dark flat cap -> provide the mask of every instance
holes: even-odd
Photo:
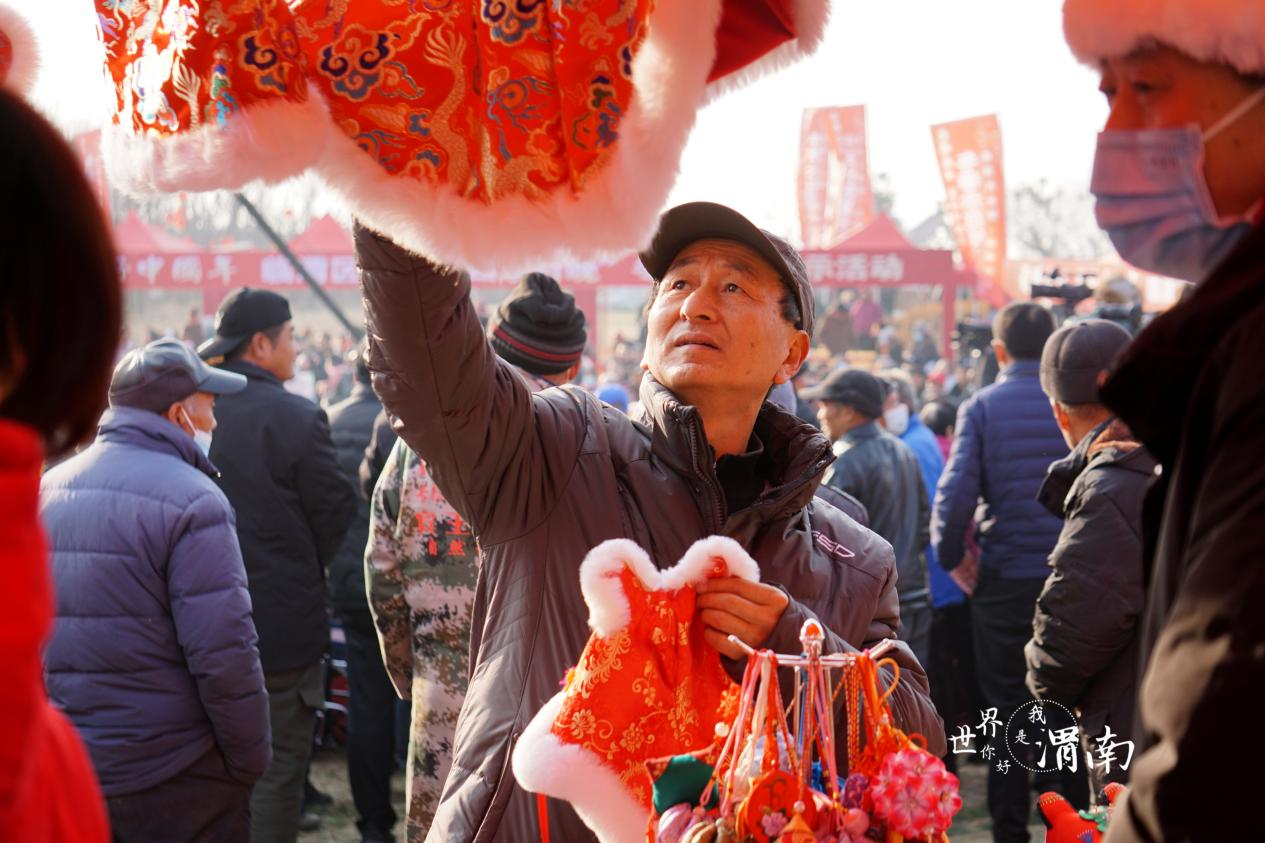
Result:
[[[1091,319],[1066,324],[1049,336],[1044,346],[1041,358],[1039,375],[1042,388],[1050,398],[1061,403],[1071,405],[1100,403],[1099,380],[1103,373],[1109,371],[1116,357],[1131,341],[1131,335],[1116,323],[1101,319]]]
[[[244,390],[248,382],[244,376],[209,366],[184,344],[176,339],[161,339],[129,352],[121,359],[114,370],[109,391],[109,404],[116,407],[124,406],[160,412],[195,393],[231,394]]]
[[[640,253],[640,262],[656,283],[662,280],[676,257],[684,248],[700,240],[719,239],[736,241],[754,250],[775,269],[795,300],[803,328],[811,337],[815,318],[815,303],[807,271],[797,251],[782,239],[758,227],[738,212],[717,203],[695,202],[673,207],[661,216],[658,230],[648,248]]]
[[[850,368],[834,370],[826,379],[816,386],[799,391],[799,396],[805,400],[826,401],[845,404],[853,407],[862,415],[873,420],[882,415],[887,392],[886,383],[876,376],[862,370]]]
[[[265,331],[283,324],[292,318],[287,298],[270,291],[243,287],[229,294],[220,305],[215,319],[215,334],[198,348],[198,353],[204,360],[213,361],[229,355],[258,332]]]

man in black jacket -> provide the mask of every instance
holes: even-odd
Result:
[[[273,761],[251,798],[252,841],[293,841],[297,836],[306,770],[311,752],[316,713],[323,705],[322,659],[330,643],[324,573],[355,513],[356,501],[352,485],[340,469],[325,413],[313,403],[284,389],[283,382],[292,377],[297,356],[287,299],[270,292],[243,288],[226,298],[217,315],[214,336],[199,348],[199,354],[210,363],[248,377],[247,389],[217,403],[218,425],[210,456],[221,471],[220,485],[236,511],[238,536],[247,572],[272,725]]]
[[[360,483],[362,464],[375,432],[375,421],[382,407],[372,388],[362,348],[352,353],[356,381],[350,395],[329,409],[331,434],[342,471],[357,490],[357,514],[329,568],[332,606],[341,623],[345,636],[350,705],[347,751],[347,769],[360,832],[365,843],[394,840],[391,830],[397,818],[391,804],[390,776],[394,768],[395,693],[381,659],[374,624],[367,600],[363,564],[369,532],[369,499]]]
[[[1154,474],[1155,460],[1136,440],[1125,424],[1100,402],[1099,386],[1112,362],[1131,340],[1126,330],[1107,320],[1091,320],[1067,325],[1048,338],[1042,358],[1039,378],[1072,454],[1052,464],[1039,493],[1040,502],[1065,522],[1049,561],[1052,570],[1037,601],[1032,640],[1026,645],[1027,685],[1036,697],[1077,709],[1083,753],[1093,792],[1110,781],[1127,782],[1137,677],[1137,625],[1144,602],[1141,525],[1143,497]]]
[[[890,543],[896,556],[902,639],[907,641],[921,664],[927,663],[929,655],[930,602],[924,551],[929,537],[929,502],[916,456],[905,443],[882,430],[877,424],[888,391],[882,379],[858,369],[836,370],[820,384],[801,393],[805,399],[819,402],[818,416],[822,430],[832,441],[837,460],[827,472],[823,484],[853,496],[863,504],[870,520],[869,527]]]

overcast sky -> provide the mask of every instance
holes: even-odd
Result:
[[[772,230],[798,234],[794,191],[801,110],[807,107],[867,104],[871,172],[887,174],[896,197],[895,216],[909,227],[931,214],[944,196],[928,128],[933,124],[988,113],[1000,114],[1007,178],[1010,185],[1044,178],[1081,187],[1087,184],[1096,135],[1107,113],[1093,73],[1075,63],[1062,40],[1060,0],[834,0],[832,21],[822,47],[814,57],[728,96],[703,111],[683,157],[682,172],[672,201],[706,199],[730,204]],[[102,119],[108,103],[100,81],[100,60],[93,29],[93,5],[87,0],[15,0],[36,26],[44,56],[44,68],[34,93],[35,101],[68,131],[83,131]]]

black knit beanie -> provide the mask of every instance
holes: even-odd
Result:
[[[540,273],[528,273],[500,305],[488,321],[487,335],[496,353],[503,359],[535,375],[549,375],[563,372],[579,362],[586,343],[585,314],[575,306],[574,297],[562,290],[555,279]]]

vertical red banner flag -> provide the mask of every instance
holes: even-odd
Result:
[[[980,295],[997,303],[1002,299],[1006,252],[1005,187],[1003,173],[1001,133],[996,114],[932,126],[932,134],[946,193],[946,212],[963,261],[983,279],[987,287],[978,291]]]
[[[829,249],[873,220],[874,202],[869,170],[864,106],[805,109],[802,120],[799,168],[797,183],[801,231],[804,249]]]

